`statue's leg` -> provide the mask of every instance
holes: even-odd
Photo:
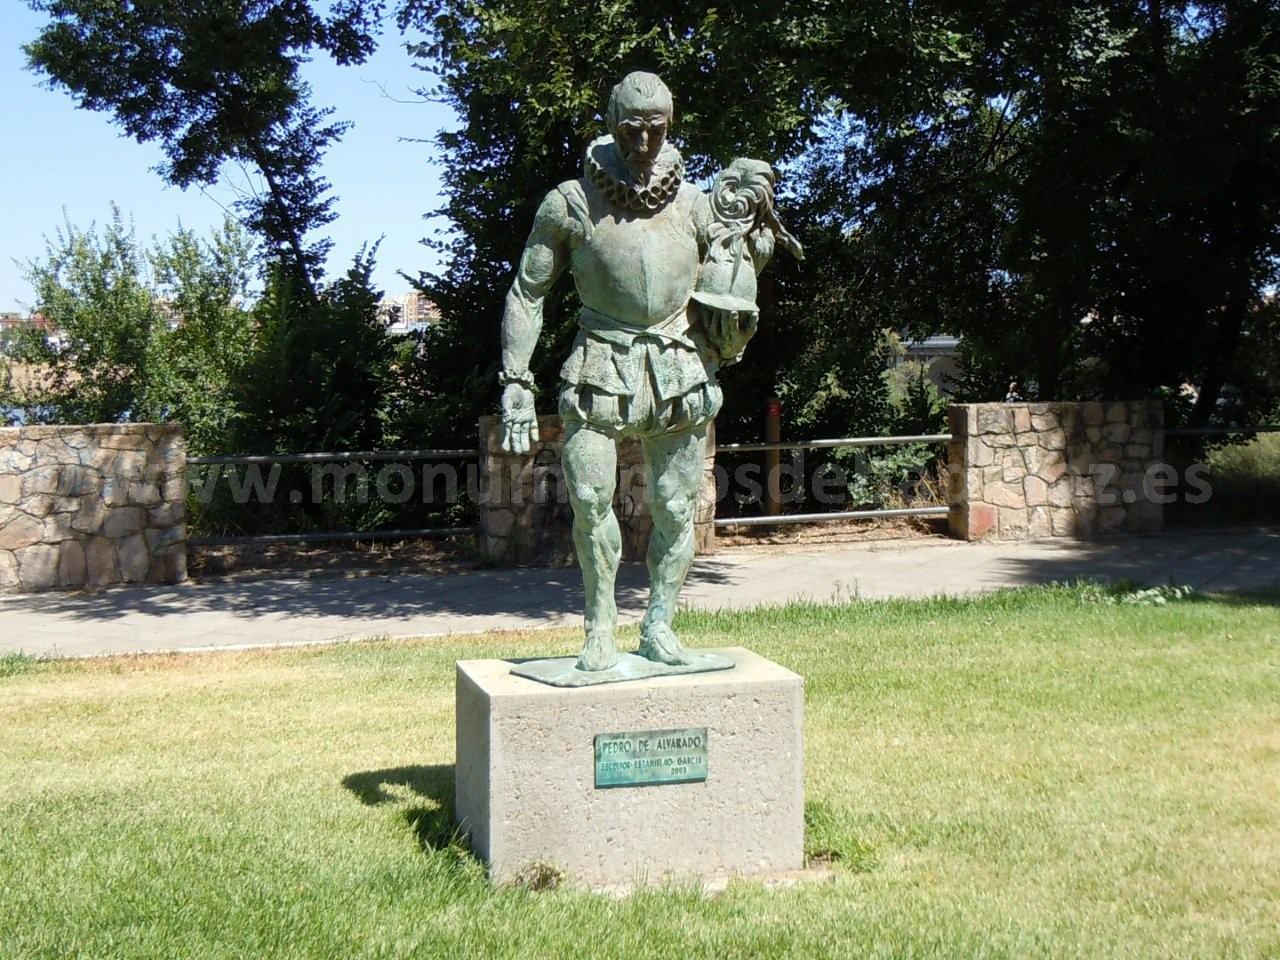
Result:
[[[617,454],[615,440],[579,422],[566,422],[566,437],[563,454],[563,466],[573,513],[573,538],[584,581],[586,640],[578,662],[579,669],[596,671],[609,669],[617,663],[615,581],[621,553],[621,536],[612,504],[616,484]]]
[[[707,428],[704,424],[692,430],[646,438],[643,443],[653,524],[647,555],[650,584],[650,599],[642,627],[642,642],[638,654],[649,659],[670,664],[687,663],[689,658],[670,625],[675,612],[679,594],[694,556],[694,519],[698,494],[703,474]]]

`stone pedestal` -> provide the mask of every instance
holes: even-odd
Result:
[[[540,864],[562,870],[570,880],[594,886],[779,873],[803,867],[803,680],[799,676],[740,647],[716,650],[736,661],[733,670],[566,689],[511,675],[511,662],[496,659],[457,662],[457,747],[456,814],[476,854],[487,862],[495,882],[510,881]]]

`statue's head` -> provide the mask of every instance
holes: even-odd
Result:
[[[673,104],[671,92],[659,77],[651,73],[636,71],[625,76],[613,89],[609,98],[606,117],[609,131],[623,160],[634,172],[647,175],[653,168],[663,148],[673,116]]]

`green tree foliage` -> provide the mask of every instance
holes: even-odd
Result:
[[[30,329],[7,352],[5,403],[28,420],[60,423],[177,420],[184,423],[192,450],[218,451],[226,441],[231,385],[245,362],[253,330],[245,305],[254,251],[244,231],[231,220],[206,240],[183,229],[145,249],[115,208],[106,227],[79,229],[68,222],[48,243],[45,257],[28,263],[27,276],[36,293],[36,309],[49,320],[59,339],[52,341],[44,330]]]
[[[1250,375],[1260,357],[1249,345],[1275,341],[1274,313],[1261,308],[1265,291],[1277,281],[1280,198],[1280,9],[1264,3],[1087,2],[1050,5],[989,4],[956,14],[955,28],[981,52],[949,63],[941,105],[928,113],[872,122],[846,138],[845,162],[828,164],[827,172],[862,208],[859,237],[873,268],[868,289],[895,326],[923,335],[944,330],[965,336],[969,375],[964,392],[975,399],[997,398],[1014,378],[1043,398],[1174,395],[1184,382],[1201,387],[1192,417],[1202,423],[1214,412],[1228,383],[1248,416],[1268,408],[1276,394]]]
[[[947,427],[947,401],[937,386],[929,379],[925,365],[916,361],[904,361],[884,372],[893,418],[894,434],[913,435],[943,433]]]
[[[813,121],[825,111],[831,83],[813,68],[838,58],[866,97],[896,96],[906,77],[901,66],[919,60],[918,35],[907,30],[906,17],[795,1],[773,4],[767,16],[747,5],[619,2],[572,4],[556,0],[507,0],[481,5],[459,0],[404,0],[399,9],[400,23],[424,36],[410,48],[440,79],[439,94],[459,113],[462,126],[439,137],[452,233],[436,242],[448,256],[447,272],[420,277],[419,284],[439,305],[443,320],[428,335],[421,381],[426,402],[419,419],[426,434],[461,441],[472,434],[475,417],[494,407],[500,308],[538,203],[555,182],[578,177],[586,144],[603,130],[602,110],[611,86],[631,68],[657,70],[677,94],[674,137],[693,177],[707,178],[735,156],[796,157],[819,137]],[[546,395],[554,386],[575,304],[567,283],[547,309],[543,343],[532,367]],[[751,365],[772,363],[767,350],[753,347],[743,369],[725,376],[730,395],[721,430],[756,432],[762,393],[737,401],[735,382],[764,384],[778,380],[775,370],[758,371]],[[813,324],[780,328],[773,342],[802,354]],[[857,21],[858,26],[844,31],[836,21]],[[869,345],[854,341],[850,349],[860,351]]]
[[[293,294],[291,277],[281,270],[270,275],[264,294],[254,308],[256,336],[245,370],[233,387],[236,412],[230,445],[233,450],[257,453],[279,453],[312,450],[365,450],[379,447],[386,428],[386,412],[396,356],[395,343],[377,312],[379,296],[371,282],[375,250],[358,254],[348,273],[326,287],[314,306]]]
[[[1280,377],[1256,370],[1278,331],[1262,295],[1276,280],[1280,190],[1280,11],[1273,2],[1172,3],[1152,0],[887,5],[781,1],[767,7],[617,2],[403,0],[400,21],[425,37],[415,48],[463,123],[439,138],[446,164],[449,268],[420,280],[445,315],[427,345],[433,367],[421,380],[434,412],[421,422],[460,432],[491,406],[501,300],[535,206],[550,184],[577,175],[582,148],[602,127],[599,112],[609,85],[630,68],[656,69],[677,93],[676,137],[698,177],[743,153],[781,160],[792,186],[782,202],[812,257],[798,271],[784,265],[762,293],[766,322],[741,368],[729,372],[723,431],[753,433],[758,404],[772,390],[788,398],[789,433],[850,430],[888,416],[872,372],[881,327],[921,336],[942,331],[963,335],[969,372],[961,388],[969,399],[999,399],[1012,378],[1040,398],[1176,395],[1184,382],[1201,387],[1192,417],[1203,422],[1227,394],[1247,416],[1272,403]],[[535,360],[535,372],[548,388],[573,304],[568,292],[549,314],[549,344]]]
[[[248,454],[373,450],[386,446],[403,346],[376,311],[380,296],[371,282],[375,251],[361,251],[345,275],[322,288],[316,301],[297,296],[290,273],[281,269],[269,274],[264,292],[252,309],[254,335],[244,366],[229,387],[227,451]],[[208,474],[209,491],[200,508],[200,524],[211,532],[232,533],[373,528],[385,518],[385,508],[370,493],[363,464],[336,464],[340,478],[350,465],[350,483],[309,465],[231,467]],[[267,486],[269,496],[247,498],[237,494],[255,484],[246,469]]]
[[[242,375],[254,340],[254,326],[249,312],[254,246],[245,231],[228,218],[222,230],[201,241],[191,231],[180,230],[152,250],[151,261],[161,295],[166,320],[165,335],[157,342],[159,362],[154,378],[160,401],[155,418],[182,422],[189,449],[199,453],[217,453],[225,450],[234,408],[234,385]]]
[[[32,328],[11,346],[7,376],[11,392],[7,405],[24,408],[31,419],[73,422],[115,422],[152,407],[154,344],[163,329],[163,317],[150,282],[146,257],[117,209],[113,208],[111,221],[100,235],[95,226],[83,231],[67,222],[47,243],[45,259],[29,261],[25,274],[35,292],[37,309],[67,341],[64,349],[58,350],[43,330]]]
[[[375,0],[339,0],[324,17],[300,0],[194,0],[182,3],[155,2],[113,3],[96,0],[31,0],[32,7],[51,18],[38,37],[24,48],[31,67],[71,94],[82,108],[111,112],[124,131],[140,142],[158,142],[167,157],[159,172],[177,187],[214,183],[224,162],[238,162],[257,169],[265,187],[237,203],[246,225],[263,238],[268,254],[288,264],[296,286],[312,295],[329,245],[327,240],[307,242],[307,233],[333,220],[327,182],[316,172],[321,153],[348,125],[327,121],[331,112],[310,106],[308,86],[299,78],[298,67],[314,49],[325,52],[340,64],[360,63],[374,50],[374,30],[383,5]]]
[[[401,369],[417,345],[390,333],[378,310],[380,295],[371,282],[375,251],[361,252],[345,275],[319,289],[317,299],[297,295],[289,269],[270,271],[263,291],[252,290],[255,252],[246,231],[232,220],[206,239],[183,229],[144,248],[117,210],[104,228],[66,226],[49,242],[47,256],[30,264],[27,273],[37,293],[35,308],[51,322],[58,337],[30,327],[12,340],[3,358],[5,377],[0,402],[24,421],[53,423],[175,421],[182,423],[192,455],[258,454],[379,449],[396,441],[397,405],[404,402]],[[237,495],[251,485],[244,475],[217,469],[197,477],[196,488],[208,483],[210,492],[197,503],[196,523],[205,533],[373,527],[389,516],[379,504],[343,499],[330,481],[315,492],[310,474],[299,469],[278,475],[269,502]],[[286,495],[297,488],[303,501],[292,504]]]
[[[256,171],[262,184],[235,204],[243,224],[262,241],[265,290],[257,304],[230,324],[227,314],[205,309],[210,291],[233,276],[191,275],[184,245],[155,263],[158,275],[177,289],[162,312],[178,326],[163,338],[150,335],[154,316],[126,314],[133,326],[100,350],[104,367],[134,394],[113,404],[118,416],[184,420],[195,452],[251,454],[378,447],[387,435],[391,380],[397,348],[378,313],[379,294],[371,284],[373,253],[361,253],[348,274],[326,285],[322,268],[331,242],[312,233],[334,220],[333,199],[318,168],[324,151],[348,127],[312,104],[298,67],[317,51],[342,64],[361,63],[373,52],[382,0],[338,0],[324,5],[298,0],[194,0],[184,3],[103,3],[98,0],[32,0],[50,20],[26,49],[29,64],[84,108],[109,112],[125,132],[140,142],[157,142],[167,158],[158,172],[178,187],[213,183],[228,161]],[[212,528],[261,528],[272,520],[309,525],[316,516],[300,519],[275,505],[234,515],[216,498],[201,515]],[[139,401],[136,395],[184,390],[185,404]],[[334,506],[332,498],[309,498],[299,509],[317,516]],[[144,365],[132,361],[130,351],[158,352],[163,360]],[[79,419],[70,407],[50,411],[58,419]]]

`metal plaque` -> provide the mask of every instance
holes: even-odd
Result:
[[[600,788],[699,782],[707,779],[707,728],[683,728],[677,729],[596,734],[594,741],[595,769],[595,787]]]

